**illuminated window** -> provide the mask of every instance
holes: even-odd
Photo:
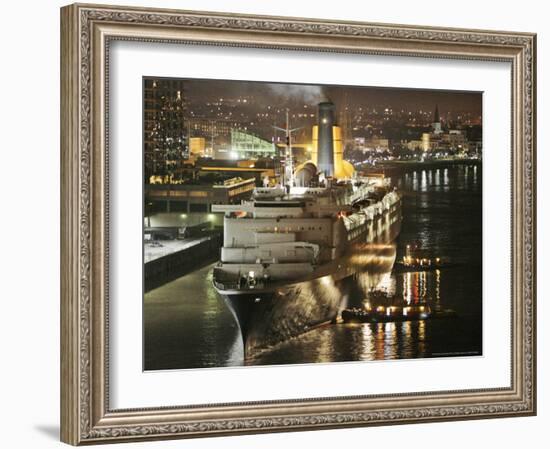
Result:
[[[168,196],[168,191],[164,190],[159,190],[157,191],[153,191],[149,192],[149,195],[153,197],[163,197]]]
[[[187,196],[187,191],[179,190],[174,190],[170,192],[170,196],[175,197],[183,197]]]

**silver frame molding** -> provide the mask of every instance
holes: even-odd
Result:
[[[379,425],[532,415],[536,414],[536,318],[535,314],[536,236],[535,135],[536,35],[527,33],[443,28],[199,12],[76,4],[61,8],[61,406],[61,440],[74,445],[96,443]],[[107,89],[109,44],[114,40],[129,40],[347,53],[414,56],[424,58],[450,58],[510,62],[512,69],[512,112],[511,123],[512,161],[512,267],[512,343],[511,388],[405,394],[303,399],[132,410],[113,410],[109,407],[108,324],[108,96]]]

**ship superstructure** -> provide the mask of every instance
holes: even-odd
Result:
[[[334,106],[330,103],[321,103],[319,107],[319,122],[313,132],[318,139],[313,160],[305,163],[285,176],[285,184],[272,187],[256,188],[252,200],[233,205],[212,205],[212,211],[224,213],[224,240],[219,262],[213,272],[213,283],[218,292],[225,298],[239,323],[248,350],[271,345],[335,318],[338,313],[342,296],[340,285],[343,280],[355,274],[359,267],[353,260],[368,250],[368,244],[391,243],[399,233],[401,218],[401,199],[399,193],[390,187],[386,180],[379,178],[362,178],[354,175],[349,163],[339,158],[338,128],[334,123]],[[336,173],[353,174],[350,178],[338,179]]]
[[[270,188],[256,189],[253,200],[237,205],[212,206],[217,212],[224,211],[224,245],[221,250],[220,261],[214,272],[216,287],[221,291],[241,292],[270,290],[278,283],[317,276],[323,266],[338,260],[351,250],[355,243],[364,244],[387,240],[383,234],[400,218],[400,195],[395,191],[379,187],[379,182],[365,179],[358,186],[350,182],[334,186],[311,188],[292,187],[288,195],[283,188]],[[378,226],[377,220],[388,216],[386,226]],[[333,268],[328,266],[325,271]]]

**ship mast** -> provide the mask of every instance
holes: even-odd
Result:
[[[281,128],[276,126],[272,126],[276,129],[285,132],[286,141],[285,154],[285,168],[283,176],[283,184],[288,187],[288,192],[294,185],[294,169],[293,165],[292,144],[292,133],[302,128],[302,127],[295,128],[291,129],[289,119],[289,111],[290,110],[286,109],[286,128]]]

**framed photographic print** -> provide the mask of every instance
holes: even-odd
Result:
[[[535,274],[535,34],[440,28],[76,4],[61,9],[62,339],[62,441],[73,444],[95,443],[531,415],[536,413]]]

